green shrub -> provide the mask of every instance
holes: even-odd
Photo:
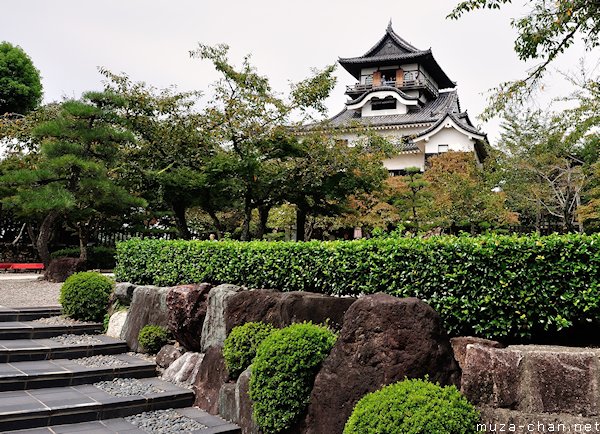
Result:
[[[112,248],[100,246],[95,247],[88,247],[88,258],[85,265],[90,269],[99,269],[103,270],[112,269],[116,266],[116,250]],[[54,259],[62,257],[71,257],[78,258],[80,255],[80,250],[77,246],[73,248],[66,248],[51,253],[51,259]]]
[[[138,341],[141,347],[148,353],[155,354],[168,342],[169,338],[169,334],[168,330],[164,327],[155,325],[145,325],[140,331],[138,337]]]
[[[252,366],[249,393],[253,403],[253,414],[256,421],[266,434],[277,433],[291,427],[308,405],[313,384],[319,366],[329,353],[336,339],[335,335],[327,328],[309,323],[300,323],[272,332],[259,346]]]
[[[479,413],[454,386],[441,387],[425,380],[416,379],[402,381],[385,387],[375,392],[366,395],[357,403],[342,434],[465,434],[476,433],[477,425],[480,421]]]
[[[224,342],[223,350],[223,354],[227,368],[231,377],[236,378],[251,364],[256,354],[256,350],[263,340],[271,334],[275,330],[273,326],[269,324],[260,322],[250,322],[240,326],[234,327]]]
[[[91,272],[80,272],[72,275],[65,281],[61,288],[60,292],[59,301],[62,305],[64,314],[74,319],[85,321],[102,321],[103,317],[107,312],[109,297],[113,289],[114,282],[107,277],[99,273]]]
[[[118,262],[116,273],[120,281],[168,286],[184,283],[230,283],[256,288],[276,288],[288,291],[300,290],[337,295],[356,295],[382,292],[401,297],[413,296],[424,300],[440,313],[449,332],[454,335],[475,335],[492,338],[530,337],[567,328],[577,321],[584,323],[600,319],[600,235],[553,235],[548,237],[526,236],[504,236],[407,238],[322,242],[218,242],[149,240],[130,240],[117,245]]]

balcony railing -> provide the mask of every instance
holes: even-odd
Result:
[[[354,85],[347,86],[346,93],[362,93],[377,87],[395,87],[402,90],[407,90],[424,88],[430,92],[435,98],[440,94],[437,88],[428,78],[422,77],[417,77],[419,78],[409,80],[395,81],[396,80],[382,82],[379,86],[374,86],[373,83],[364,84],[358,83]]]

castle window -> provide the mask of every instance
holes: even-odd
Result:
[[[380,110],[397,109],[397,100],[393,97],[387,97],[383,99],[379,99],[375,98],[371,101],[371,106],[373,111]]]
[[[449,145],[447,144],[442,144],[438,145],[438,153],[444,153],[448,152],[449,148]]]

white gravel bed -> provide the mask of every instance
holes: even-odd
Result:
[[[194,431],[206,429],[206,426],[190,418],[181,415],[172,409],[160,410],[148,412],[144,412],[136,415],[125,417],[126,420],[146,432],[152,434],[157,434],[172,433],[177,434],[190,433]]]
[[[129,378],[117,378],[110,381],[105,381],[94,383],[94,386],[116,397],[141,396],[151,393],[159,393],[164,391],[149,383],[143,383],[137,379]]]
[[[147,354],[143,353],[131,352],[127,352],[126,354],[149,362],[156,363],[156,356],[154,355]]]
[[[39,275],[29,275],[22,278],[16,279],[12,273],[6,273],[0,272],[0,306],[15,307],[23,307],[50,306],[59,305],[59,294],[62,283],[52,283],[38,279]]]
[[[81,325],[96,324],[93,322],[76,320],[62,315],[61,316],[47,317],[34,320],[31,322],[50,325]]]
[[[70,334],[64,334],[59,336],[54,337],[50,337],[49,339],[66,345],[84,345],[97,344],[101,344],[104,342],[93,335],[84,334],[80,335]]]
[[[83,357],[85,358],[72,359],[72,361],[83,366],[93,368],[115,367],[126,366],[127,364],[126,362],[111,355],[95,355],[97,356]]]

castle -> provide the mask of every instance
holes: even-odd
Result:
[[[334,132],[336,137],[350,144],[359,138],[360,132],[365,126],[398,144],[399,154],[383,161],[391,175],[400,175],[407,167],[417,167],[425,171],[430,156],[449,151],[472,152],[478,164],[486,158],[486,135],[473,125],[466,111],[461,110],[455,82],[450,79],[434,58],[431,49],[419,50],[395,33],[390,22],[383,37],[361,57],[340,58],[338,63],[358,81],[355,85],[347,86],[346,93],[348,99],[343,110],[325,123],[327,129]]]

